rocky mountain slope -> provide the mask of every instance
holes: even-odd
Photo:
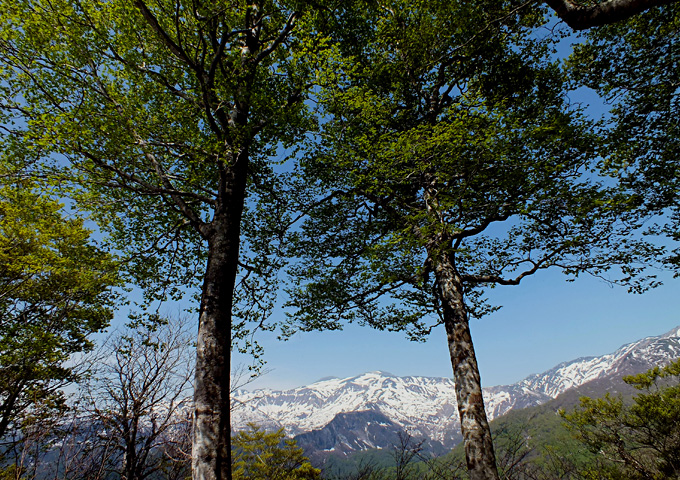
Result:
[[[390,446],[397,429],[404,429],[416,438],[428,439],[435,447],[450,448],[460,441],[458,414],[453,380],[445,378],[419,377],[397,377],[384,372],[371,372],[354,377],[326,379],[307,386],[285,391],[259,390],[251,392],[239,391],[235,396],[233,423],[236,429],[243,427],[247,422],[254,422],[269,428],[285,427],[287,435],[297,435],[312,448],[313,444],[322,450],[346,453],[369,448],[382,448]],[[661,336],[646,338],[623,346],[613,353],[597,357],[582,358],[561,364],[543,373],[532,375],[516,384],[484,388],[484,395],[489,419],[497,418],[514,409],[542,404],[573,388],[592,382],[618,381],[622,375],[642,372],[655,365],[665,363],[680,356],[680,326]],[[366,414],[376,421],[367,421]],[[312,435],[300,435],[315,431]]]

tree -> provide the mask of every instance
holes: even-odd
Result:
[[[392,455],[395,463],[394,472],[394,480],[406,480],[415,476],[414,463],[421,459],[424,440],[418,441],[414,440],[408,432],[402,431],[398,433],[398,443],[392,445]]]
[[[314,32],[305,2],[293,0],[236,1],[120,0],[109,1],[3,1],[0,39],[1,84],[7,141],[16,141],[55,160],[55,179],[77,189],[68,193],[91,211],[114,248],[125,254],[130,278],[144,289],[147,302],[180,297],[202,282],[198,324],[193,447],[193,474],[195,479],[222,479],[230,477],[229,372],[232,345],[248,340],[251,329],[262,327],[274,304],[280,248],[288,209],[281,196],[281,182],[274,173],[279,149],[291,147],[313,123],[304,100],[310,91],[319,53],[326,41]]]
[[[97,353],[97,360],[93,367],[91,380],[87,383],[84,397],[80,402],[81,420],[97,432],[98,440],[91,445],[104,466],[101,470],[108,473],[114,470],[125,480],[143,480],[158,474],[166,465],[165,451],[176,430],[182,430],[184,423],[184,411],[190,409],[191,381],[193,374],[191,340],[182,324],[175,320],[152,319],[152,322],[137,328],[129,328],[110,337]]]
[[[160,479],[186,479],[191,465],[189,455],[180,455],[180,450],[191,444],[184,439],[190,427],[192,362],[192,341],[181,321],[152,318],[143,324],[113,332],[104,343],[79,362],[90,367],[80,381],[80,391],[69,398],[62,409],[55,413],[48,408],[35,408],[20,420],[20,440],[7,456],[8,466],[4,471],[9,478],[36,479],[104,480],[114,478],[129,480]]]
[[[414,339],[422,338],[438,323],[446,328],[468,468],[472,479],[497,479],[496,461],[483,403],[481,384],[468,319],[490,311],[482,301],[484,288],[519,284],[523,278],[552,266],[574,275],[584,272],[602,276],[614,264],[623,265],[622,281],[639,273],[635,261],[648,260],[654,249],[628,237],[637,225],[625,221],[626,197],[587,178],[594,167],[596,138],[588,133],[589,124],[567,104],[561,68],[548,58],[549,40],[531,39],[532,30],[543,22],[541,11],[529,10],[518,16],[512,5],[457,2],[404,2],[396,0],[365,7],[366,18],[347,26],[348,36],[360,32],[367,41],[347,48],[353,63],[340,67],[319,99],[327,117],[321,142],[315,142],[305,160],[305,178],[316,178],[321,190],[343,192],[313,210],[300,231],[296,251],[305,257],[291,269],[291,321],[296,329],[340,329],[345,322],[357,321],[379,329],[407,330]]]
[[[588,32],[585,43],[577,46],[570,60],[570,73],[576,85],[583,85],[593,89],[604,98],[610,106],[610,115],[603,120],[602,135],[605,139],[605,147],[602,152],[606,159],[605,173],[620,179],[639,199],[640,215],[658,215],[660,225],[650,233],[666,235],[675,241],[680,240],[680,196],[680,165],[678,161],[680,130],[677,119],[680,115],[680,96],[677,79],[680,72],[680,5],[674,3],[661,8],[649,11],[627,21]],[[676,249],[666,260],[668,265],[677,270],[680,265],[680,250]]]
[[[85,228],[83,218],[64,216],[62,205],[44,193],[39,193],[35,182],[15,176],[5,171],[0,188],[0,438],[5,438],[10,431],[21,427],[22,418],[49,407],[58,410],[64,408],[62,388],[78,378],[79,368],[68,363],[74,355],[91,349],[93,345],[89,337],[109,325],[116,298],[113,288],[120,284],[116,259],[90,242],[91,231]]]
[[[609,462],[595,471],[590,472],[592,478],[663,479],[680,479],[680,359],[664,367],[656,367],[643,374],[624,377],[624,381],[642,392],[634,397],[631,403],[607,394],[601,399],[581,398],[579,407],[569,414],[562,412],[568,426],[580,441],[584,443],[591,451],[605,458]]]
[[[321,479],[321,471],[313,467],[293,440],[284,440],[283,429],[269,433],[252,424],[245,430],[241,431],[235,436],[233,445],[235,450],[232,469],[234,479],[253,480],[310,480]]]

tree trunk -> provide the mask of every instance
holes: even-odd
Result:
[[[137,480],[136,438],[138,418],[133,408],[132,418],[125,414],[121,419],[123,433],[124,431],[123,439],[125,443],[124,448],[124,456],[123,460],[124,468],[123,473],[121,476],[123,480]]]
[[[486,415],[478,366],[469,327],[469,322],[462,281],[450,252],[439,253],[435,268],[443,311],[445,325],[453,370],[457,399],[467,465],[471,480],[499,480],[491,434]]]
[[[208,241],[208,261],[204,280],[200,310],[194,394],[194,416],[192,442],[192,480],[231,480],[230,370],[231,336],[231,320],[234,289],[238,266],[240,235],[240,226],[245,196],[247,164],[247,152],[242,152],[233,165],[223,174],[222,185],[213,220],[205,236]]]
[[[12,391],[6,395],[8,396],[0,407],[0,438],[4,437],[8,429],[14,413],[14,409],[18,398],[23,389],[23,385],[13,387],[7,386],[7,390]]]

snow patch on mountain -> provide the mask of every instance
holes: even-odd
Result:
[[[643,371],[652,366],[668,362],[673,359],[680,357],[680,326],[663,335],[656,337],[648,337],[621,347],[613,353],[597,357],[586,357],[571,361],[562,363],[550,370],[539,374],[532,375],[519,382],[520,385],[536,393],[541,393],[554,398],[568,390],[579,386],[591,381],[614,375],[621,376]]]

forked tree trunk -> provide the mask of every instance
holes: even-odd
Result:
[[[445,251],[439,255],[435,268],[435,272],[439,286],[439,290],[453,371],[467,466],[471,480],[499,480],[491,434],[484,406],[480,376],[477,362],[469,327],[469,322],[462,281],[451,254]]]
[[[207,233],[208,247],[208,261],[204,280],[200,310],[194,394],[194,416],[192,442],[192,480],[231,480],[230,370],[231,336],[231,320],[234,289],[238,266],[240,235],[240,227],[245,195],[247,163],[247,156],[244,152],[224,178],[213,220]]]

